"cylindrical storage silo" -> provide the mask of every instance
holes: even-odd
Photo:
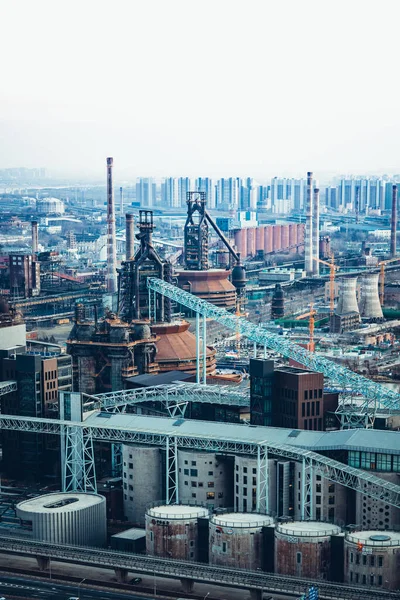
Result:
[[[256,251],[264,251],[264,227],[260,226],[256,228]]]
[[[273,248],[273,226],[266,225],[264,229],[264,252],[267,253],[271,253]]]
[[[244,260],[247,256],[247,240],[246,231],[242,229],[238,230],[235,230],[234,235],[235,245],[237,249],[237,251]]]
[[[198,522],[199,518],[208,518],[209,514],[207,509],[199,506],[185,505],[160,505],[148,509],[145,516],[146,528],[146,548],[147,554],[160,557],[179,559],[193,561],[197,561],[199,553],[198,528]]]
[[[281,228],[281,245],[282,249],[287,249],[289,246],[289,225],[282,225]]]
[[[379,274],[375,273],[363,276],[361,290],[360,313],[363,318],[374,321],[383,319],[383,315],[380,301],[378,288],[379,282]]]
[[[328,523],[308,521],[299,521],[295,522],[279,524],[275,530],[275,572],[281,575],[295,576],[316,579],[329,578],[331,563],[331,536],[340,534],[340,528]]]
[[[261,568],[263,561],[264,544],[263,543],[263,527],[269,526],[273,524],[273,518],[266,515],[253,513],[229,513],[222,515],[215,515],[210,521],[209,556],[210,564],[227,567],[254,570]]]
[[[247,255],[250,256],[255,256],[256,252],[256,242],[255,229],[254,227],[250,227],[246,229],[247,239]]]
[[[289,227],[289,246],[293,246],[297,244],[297,235],[298,233],[297,228],[297,224],[290,224]]]
[[[344,543],[344,581],[349,584],[358,584],[395,590],[400,589],[400,532],[363,530],[346,533]]]
[[[104,546],[107,538],[106,523],[106,502],[105,497],[93,493],[51,493],[20,502],[16,507],[17,516],[22,520],[31,524],[34,540],[50,542],[57,544],[66,544],[84,546]]]
[[[344,278],[340,280],[339,297],[337,306],[336,310],[336,314],[341,315],[351,312],[359,312],[356,293],[357,289],[357,280],[356,276],[351,278]]]
[[[281,227],[280,225],[274,225],[273,228],[273,250],[276,251],[280,250],[282,246]]]

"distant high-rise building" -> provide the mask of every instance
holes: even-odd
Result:
[[[186,177],[181,177],[178,181],[178,191],[180,206],[182,207],[186,207],[187,193],[192,191],[196,191],[196,184],[194,180],[190,178]]]
[[[341,179],[337,186],[337,199],[336,204],[337,209],[343,212],[354,212],[356,208],[356,190],[359,189],[359,202],[358,211],[364,213],[373,210],[385,210],[387,201],[386,198],[386,182],[379,178],[360,178],[350,177],[352,178]]]
[[[204,178],[200,177],[196,179],[195,186],[195,190],[193,191],[198,191],[206,193],[206,204],[208,209],[216,209],[216,191],[215,184],[212,179],[206,177]]]
[[[154,183],[152,178],[138,178],[136,184],[136,201],[139,202],[141,207],[150,208],[154,206],[156,201],[156,184]]]
[[[235,210],[239,209],[240,195],[240,179],[232,177],[230,178],[225,178],[217,180],[216,197],[216,204],[217,208],[224,210]]]
[[[161,196],[162,206],[167,206],[171,208],[178,208],[182,206],[180,197],[179,192],[178,179],[169,177],[165,179],[161,186]]]
[[[306,189],[306,179],[291,179],[274,177],[271,181],[271,188],[270,193],[272,209],[274,212],[283,213],[289,212],[291,210],[303,210],[305,205]]]

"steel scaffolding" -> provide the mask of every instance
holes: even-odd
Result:
[[[116,443],[149,445],[172,449],[167,455],[168,488],[167,498],[179,497],[178,482],[176,476],[175,449],[188,449],[253,456],[257,460],[259,484],[257,488],[257,501],[259,508],[268,511],[268,473],[266,465],[266,457],[279,457],[303,463],[305,471],[310,470],[333,482],[338,483],[377,500],[383,500],[388,504],[400,508],[400,487],[373,474],[350,466],[312,451],[302,448],[265,440],[251,442],[225,436],[223,427],[218,439],[207,432],[207,423],[204,424],[204,432],[187,435],[171,434],[167,425],[163,430],[163,422],[167,419],[161,419],[155,428],[132,425],[131,419],[127,416],[127,424],[112,425],[112,419],[99,419],[101,423],[90,423],[5,415],[0,415],[0,429],[37,433],[45,433],[62,435],[66,428],[82,428],[89,440]],[[301,504],[301,513],[307,516],[308,495],[305,490],[302,495]],[[86,460],[86,468],[89,469],[89,458],[81,456],[81,461]],[[175,485],[176,491],[171,490]],[[176,480],[172,480],[174,473]]]
[[[203,316],[218,322],[234,331],[238,330],[240,334],[260,345],[268,347],[284,356],[293,360],[311,370],[323,373],[330,381],[330,385],[354,391],[362,401],[359,410],[365,417],[364,422],[366,426],[370,423],[371,415],[375,415],[378,409],[384,409],[388,412],[400,411],[400,395],[384,386],[374,382],[324,357],[306,350],[289,339],[266,330],[250,322],[243,318],[239,320],[225,309],[217,307],[204,300],[198,298],[189,293],[159,279],[150,278],[146,281],[149,289],[159,293]]]

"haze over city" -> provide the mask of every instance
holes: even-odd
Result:
[[[319,173],[382,173],[399,171],[400,116],[398,109],[399,82],[397,77],[398,3],[394,1],[361,1],[326,3],[315,1],[262,2],[202,1],[101,2],[92,0],[63,2],[19,0],[2,4],[2,87],[0,99],[0,167],[45,167],[56,173],[98,178],[103,172],[104,155],[116,156],[121,176],[177,175],[240,176],[269,177],[275,175],[299,176],[310,168]]]

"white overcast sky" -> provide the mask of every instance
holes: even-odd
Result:
[[[261,178],[270,175],[339,172],[400,172],[400,123],[399,88],[400,2],[396,0],[200,0],[0,0],[0,167],[25,166],[45,166],[56,172],[93,175],[104,173],[106,156],[114,156],[116,175],[200,175],[207,176],[251,175]]]

